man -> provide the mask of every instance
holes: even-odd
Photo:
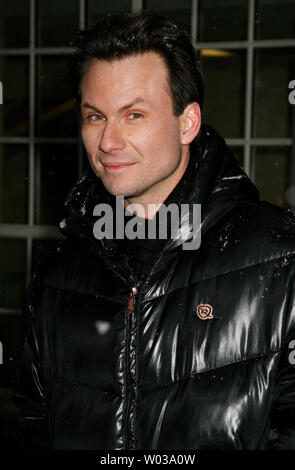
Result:
[[[68,197],[61,218],[60,227],[66,238],[61,249],[39,266],[29,286],[25,315],[28,337],[19,370],[17,396],[25,446],[62,449],[295,449],[295,373],[292,350],[295,333],[294,281],[295,231],[294,217],[286,211],[260,201],[258,192],[216,131],[201,123],[203,81],[196,64],[196,55],[188,37],[169,20],[154,14],[109,15],[90,30],[81,33],[70,74],[76,84],[82,119],[82,136],[92,169],[85,172]],[[189,216],[180,217],[181,226],[172,237],[174,225],[170,224],[170,237],[166,240],[159,237],[138,239],[102,237],[95,232],[98,205],[104,204],[118,211],[117,197],[124,197],[124,207],[137,203],[137,221],[161,224],[160,209],[169,204],[189,204],[190,216],[195,206],[201,204],[201,224],[194,226]],[[201,244],[193,249],[182,249],[201,229]],[[123,222],[126,226],[133,216],[129,209]]]

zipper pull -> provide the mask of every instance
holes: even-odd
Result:
[[[136,287],[132,287],[130,294],[129,304],[128,309],[128,314],[132,314],[133,308],[134,297],[136,293],[137,290]]]

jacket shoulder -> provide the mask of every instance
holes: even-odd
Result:
[[[217,268],[222,266],[224,272],[259,264],[286,257],[295,256],[295,216],[292,211],[281,208],[265,201],[258,202],[260,203],[244,202],[239,203],[232,212],[215,226],[204,240],[205,254],[211,258],[211,266]]]
[[[262,201],[258,204],[248,204],[244,206],[248,214],[248,218],[244,230],[245,241],[252,236],[256,238],[256,243],[259,243],[262,255],[267,258],[273,255],[280,257],[291,253],[295,253],[295,214],[290,210],[284,209],[274,205],[266,201]]]
[[[249,244],[254,248],[259,246],[262,258],[268,259],[275,257],[282,257],[289,254],[295,253],[295,215],[291,210],[283,209],[266,201],[262,201],[258,204],[245,204],[245,210],[248,217],[244,226],[244,242]]]

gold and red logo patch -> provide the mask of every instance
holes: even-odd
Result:
[[[213,309],[213,308],[211,305],[207,304],[201,304],[197,306],[196,311],[197,314],[200,319],[203,320],[212,319],[213,317],[213,313],[212,315]]]

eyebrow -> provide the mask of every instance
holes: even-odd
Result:
[[[137,98],[136,98],[131,102],[123,106],[119,109],[119,112],[123,112],[130,108],[136,104],[141,103],[148,104],[148,102],[144,99],[139,97]],[[87,102],[86,102],[81,105],[81,108],[84,108],[83,107],[92,109],[101,114],[105,114],[93,105]]]

